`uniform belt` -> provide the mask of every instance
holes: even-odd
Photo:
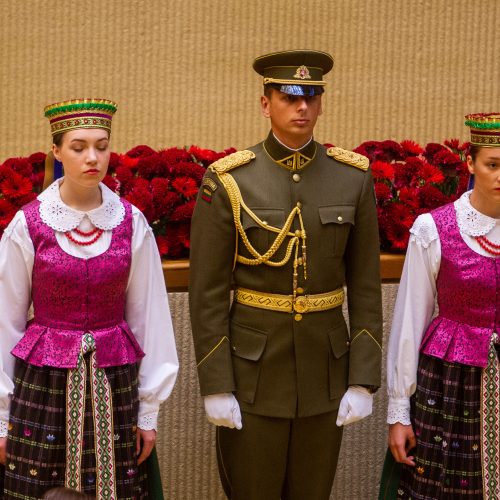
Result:
[[[289,313],[296,312],[300,314],[311,312],[325,311],[342,305],[344,298],[344,289],[340,288],[333,291],[320,294],[306,295],[302,295],[298,296],[294,299],[292,295],[288,295],[274,294],[256,291],[238,287],[235,291],[234,296],[234,300],[239,303],[249,306],[257,308]]]

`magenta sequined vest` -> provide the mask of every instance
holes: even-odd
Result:
[[[439,314],[429,325],[421,345],[422,353],[452,362],[481,367],[485,367],[492,333],[498,330],[500,319],[500,258],[483,256],[475,252],[467,246],[460,234],[454,204],[448,204],[431,212],[439,234],[441,246],[441,262],[436,284],[439,310]]]
[[[118,366],[137,362],[144,354],[124,319],[126,292],[131,262],[132,216],[130,204],[124,200],[125,218],[113,231],[110,247],[103,254],[87,259],[74,257],[64,252],[58,245],[54,231],[41,220],[39,212],[40,200],[35,200],[23,208],[29,232],[35,251],[32,279],[32,294],[34,317],[28,324],[25,334],[12,351],[13,355],[33,365],[63,368],[74,368],[81,348],[81,339],[84,333],[89,332],[95,337],[97,362],[99,367]]]

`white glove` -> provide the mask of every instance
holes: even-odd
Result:
[[[242,419],[239,405],[236,399],[232,393],[218,393],[220,394],[209,395],[204,397],[204,403],[206,415],[209,422],[215,425],[238,429],[238,430],[242,428]]]
[[[338,426],[347,425],[360,420],[372,414],[373,396],[367,388],[355,385],[349,387],[347,391],[344,395],[340,403],[336,424]]]

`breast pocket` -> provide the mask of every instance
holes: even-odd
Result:
[[[263,332],[247,326],[242,325],[233,321],[231,324],[231,346],[233,358],[233,370],[235,378],[237,396],[239,400],[249,403],[254,403],[260,372],[260,360],[264,352],[267,341],[267,334]]]
[[[263,224],[263,226],[246,212],[242,210],[241,219],[242,226],[252,246],[261,254],[265,253],[275,240],[277,233],[266,229],[265,226],[272,226],[278,228],[282,228],[285,222],[284,215],[284,210],[279,208],[249,208]]]
[[[323,206],[319,207],[319,214],[321,222],[325,230],[325,238],[322,238],[332,249],[334,256],[343,256],[350,232],[355,223],[355,205],[331,205],[329,206]]]

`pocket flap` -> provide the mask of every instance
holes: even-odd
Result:
[[[277,208],[249,208],[261,221],[273,226],[281,228],[284,224],[285,220],[284,215],[284,210]],[[242,210],[241,215],[241,219],[242,225],[245,230],[251,227],[262,227],[251,217],[245,212],[247,211]]]
[[[354,225],[355,217],[355,205],[332,205],[330,206],[319,206],[319,213],[322,224],[334,223],[338,224],[342,224],[349,223]]]
[[[267,334],[249,327],[233,322],[231,324],[231,345],[232,353],[236,356],[253,361],[258,361],[261,357],[264,351],[267,341]]]
[[[347,328],[346,324],[342,324],[331,330],[328,333],[333,354],[334,354],[335,358],[339,358],[349,351],[350,345]]]

